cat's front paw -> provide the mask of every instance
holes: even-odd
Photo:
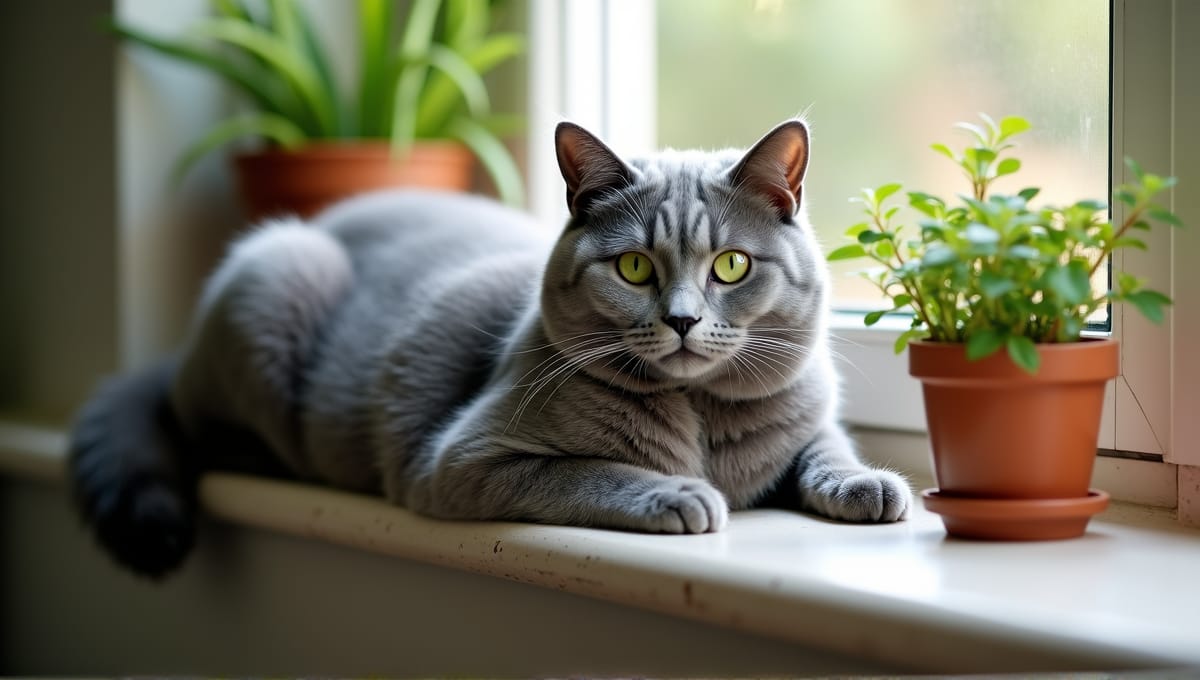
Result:
[[[635,497],[629,509],[634,528],[644,531],[663,533],[700,533],[715,532],[724,528],[728,519],[728,506],[721,493],[704,480],[686,477],[669,477]]]
[[[912,492],[906,481],[898,474],[882,470],[867,470],[841,478],[823,490],[819,511],[831,518],[851,522],[893,522],[905,519],[913,502]]]

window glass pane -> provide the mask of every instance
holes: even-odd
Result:
[[[944,195],[969,192],[957,167],[928,148],[935,140],[960,149],[968,137],[950,128],[955,121],[976,120],[980,111],[996,117],[1019,114],[1034,123],[1034,130],[1021,136],[1016,154],[1025,164],[1017,176],[996,181],[993,190],[1014,192],[1026,186],[1042,186],[1038,201],[1059,202],[1108,197],[1109,135],[1109,0],[739,0],[658,0],[658,138],[660,145],[678,147],[746,146],[778,121],[804,112],[811,124],[813,148],[805,194],[811,220],[827,250],[840,245],[845,228],[859,221],[857,207],[847,202],[861,188],[898,180],[908,188]],[[878,292],[848,273],[862,263],[835,263],[836,300],[839,307],[877,307]]]

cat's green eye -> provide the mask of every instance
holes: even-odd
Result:
[[[634,252],[628,252],[619,256],[617,263],[617,269],[622,278],[630,283],[638,285],[647,283],[651,278],[654,272],[653,265],[645,255]]]
[[[713,264],[713,274],[716,279],[725,283],[736,283],[746,276],[750,267],[750,258],[746,253],[734,250],[729,250],[718,255]]]

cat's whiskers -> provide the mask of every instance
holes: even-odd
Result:
[[[761,388],[764,394],[769,394],[770,392],[765,383],[765,378],[752,363],[745,358],[735,354],[731,358],[737,363],[739,367],[744,367],[747,373],[752,376]]]
[[[839,343],[851,345],[857,347],[864,347],[865,345],[847,338],[835,335],[826,330],[816,329],[807,329],[787,327],[753,327],[752,331],[776,332],[799,333],[809,334],[820,337],[822,336],[831,343]]]
[[[531,353],[551,348],[558,347],[576,340],[592,336],[604,336],[619,337],[623,332],[613,329],[605,330],[579,334],[560,339],[543,345],[522,350],[514,351],[506,351],[502,350],[496,353],[500,354],[517,355]]]
[[[598,348],[578,357],[573,358],[562,366],[556,373],[549,376],[537,388],[533,390],[529,398],[530,400],[557,376],[561,376],[557,385],[543,401],[537,412],[539,414],[562,386],[568,382],[575,374],[582,370],[589,364],[610,355],[618,354],[624,349],[620,347],[612,347],[608,348]]]
[[[758,336],[752,336],[748,344],[754,343],[758,348],[769,346],[777,350],[789,352],[798,359],[805,360],[812,355],[812,348],[800,344],[774,338]],[[851,366],[857,372],[869,381],[872,380],[870,376],[843,354],[831,348],[825,347],[830,356]]]
[[[743,359],[754,359],[760,362],[761,367],[771,370],[777,374],[783,381],[788,382],[795,377],[799,357],[777,348],[746,343],[745,350],[746,356],[742,356]],[[786,370],[787,374],[783,373],[780,368]]]
[[[557,377],[562,376],[559,387],[572,375],[587,364],[595,360],[624,350],[624,344],[617,342],[587,348],[577,355],[572,356],[565,353],[557,353],[548,360],[552,362],[528,385],[524,386],[527,391],[522,397],[509,422],[504,431],[508,432],[510,428],[519,423],[522,416],[539,392]],[[543,408],[549,397],[543,403]]]
[[[587,349],[596,343],[607,342],[608,338],[603,336],[617,332],[613,331],[604,331],[596,333],[582,334],[572,337],[577,338],[589,335],[601,335],[601,337],[587,339],[568,346],[561,346],[561,342],[557,347],[559,351],[552,352],[550,356],[533,367],[515,381],[511,389],[515,389],[519,387],[526,387],[520,383],[532,373],[547,364],[554,361],[562,356],[569,356],[570,352],[580,349]],[[543,350],[557,345],[551,344],[537,349]],[[541,377],[543,372],[529,384],[536,383],[537,379]]]
[[[558,384],[543,401],[536,414],[540,414],[544,408],[553,398],[559,389],[569,381],[569,379],[582,370],[589,364],[610,355],[614,355],[618,356],[625,350],[622,346],[613,351],[595,353],[585,361],[578,362],[572,370],[562,377]],[[606,366],[612,361],[611,360],[604,365]]]

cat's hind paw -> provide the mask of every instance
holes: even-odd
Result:
[[[629,508],[631,518],[636,529],[655,533],[693,534],[715,532],[724,528],[728,520],[728,506],[721,493],[704,480],[685,477],[669,477],[649,489],[638,494]]]
[[[841,521],[872,523],[896,522],[907,518],[913,502],[911,489],[903,477],[893,472],[882,470],[866,470],[843,478],[824,500],[822,514]]]

